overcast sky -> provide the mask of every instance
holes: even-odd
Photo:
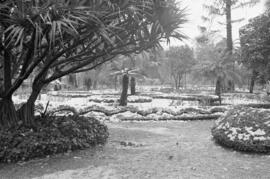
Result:
[[[203,4],[209,2],[214,1],[212,0],[182,0],[182,5],[187,7],[188,18],[189,22],[186,24],[182,30],[187,36],[191,38],[190,40],[183,42],[190,45],[194,44],[194,38],[200,34],[198,27],[198,26],[203,24],[203,22],[201,19],[202,15],[207,15],[207,11],[203,8]],[[261,0],[261,2],[255,6],[254,7],[234,10],[232,12],[232,16],[233,20],[236,19],[245,18],[245,20],[240,23],[234,23],[233,26],[233,38],[236,43],[239,38],[239,28],[246,24],[248,21],[248,19],[252,18],[259,15],[259,14],[263,13],[264,9],[264,1],[266,0]],[[226,33],[225,26],[219,25],[215,23],[215,25],[213,25],[213,30],[216,29],[222,30],[221,31],[220,35],[226,37]],[[170,46],[180,45],[184,43],[178,41],[172,40],[172,41],[169,46]],[[221,22],[225,22],[225,16],[223,17],[215,20]],[[164,48],[168,48],[167,44]]]

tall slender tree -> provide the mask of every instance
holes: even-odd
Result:
[[[215,0],[211,3],[213,4],[205,4],[204,6],[208,11],[210,16],[225,16],[226,18],[226,33],[227,47],[227,51],[231,54],[232,54],[233,48],[232,26],[233,23],[239,22],[243,20],[242,18],[240,19],[232,19],[232,10],[239,9],[237,8],[242,8],[248,6],[252,6],[259,2],[261,0]],[[210,19],[208,18],[203,18],[206,19]]]

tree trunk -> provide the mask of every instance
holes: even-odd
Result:
[[[221,94],[222,90],[221,89],[222,78],[220,77],[218,77],[216,82],[216,86],[215,93],[219,98],[219,102],[221,105]]]
[[[8,92],[12,86],[12,77],[11,72],[12,74],[11,65],[11,59],[10,55],[8,51],[5,51],[4,54],[4,67],[3,65],[4,71],[3,69],[4,75],[4,87],[2,99],[0,101],[0,127],[5,129],[9,128],[14,127],[18,124],[18,120],[14,104],[12,100],[12,94],[8,94]]]
[[[255,84],[256,74],[255,70],[254,72],[253,70],[250,84],[249,92],[252,93],[253,93],[254,88]]]
[[[182,75],[179,73],[178,74],[178,90],[181,86]]]
[[[131,77],[130,85],[131,95],[135,95],[136,93],[136,79],[133,77]]]
[[[184,75],[186,76],[184,76],[185,78],[185,82],[184,86],[186,90],[187,88],[187,74],[186,71]]]
[[[96,90],[98,85],[98,83],[96,79],[95,79],[93,83],[93,89]]]
[[[232,29],[232,19],[231,14],[232,4],[232,0],[226,0],[226,23],[227,39],[227,51],[231,57],[232,55],[233,50],[233,46]],[[229,84],[230,84],[228,88],[230,88],[227,90],[231,92],[235,91],[235,84],[233,80],[229,80]],[[234,62],[233,61],[229,63],[233,63],[232,66],[233,64],[233,72],[234,70]]]
[[[178,90],[179,88],[178,80],[178,76],[177,75],[173,75],[173,77],[175,85],[175,89]]]
[[[118,79],[116,75],[114,81],[114,87],[116,91],[117,89],[117,83]]]
[[[1,100],[0,103],[0,128],[4,129],[8,129],[14,127],[18,125],[18,118],[17,116],[15,107],[13,102],[11,98],[10,96],[10,98],[6,98]]]
[[[231,10],[232,4],[231,0],[226,0],[226,22],[227,38],[227,49],[230,54],[232,54],[233,47],[232,32],[232,25]]]
[[[120,101],[120,106],[126,106],[127,104],[128,87],[129,85],[129,78],[127,74],[126,73],[123,77],[122,84],[122,91]]]
[[[43,86],[44,85],[33,85],[32,92],[29,98],[25,104],[17,111],[19,117],[22,121],[24,125],[30,127],[34,127],[35,125],[34,118],[35,120],[35,114],[34,116],[35,108],[35,103],[38,97]]]

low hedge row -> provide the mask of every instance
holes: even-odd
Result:
[[[119,98],[118,97],[110,96],[94,96],[89,98],[89,102],[102,103],[112,103],[119,102]],[[148,103],[152,102],[152,98],[148,97],[138,96],[129,96],[127,100],[129,104],[130,103]]]
[[[94,118],[90,118],[75,116],[67,116],[57,117],[53,117],[47,118],[36,117],[37,128],[35,130],[23,127],[17,130],[13,131],[0,131],[0,162],[9,163],[9,162],[26,161],[30,159],[44,157],[55,154],[59,153],[63,153],[79,149],[83,149],[88,148],[95,145],[104,144],[109,136],[107,127]]]

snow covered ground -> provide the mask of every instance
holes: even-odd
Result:
[[[83,115],[88,116],[96,117],[102,120],[109,120],[113,121],[126,120],[164,120],[168,119],[173,120],[184,118],[184,119],[197,116],[205,118],[208,115],[222,115],[224,111],[230,108],[230,106],[217,107],[213,109],[214,107],[202,105],[197,99],[188,101],[191,98],[197,98],[216,99],[216,96],[207,94],[207,92],[203,92],[199,94],[177,93],[163,93],[159,91],[144,90],[143,95],[131,96],[128,97],[128,103],[127,107],[122,107],[118,105],[118,100],[120,96],[119,92],[112,90],[98,90],[90,92],[84,91],[77,92],[75,91],[66,91],[50,92],[47,94],[42,94],[37,103],[45,107],[49,100],[49,110],[53,111],[54,109],[58,109],[59,107],[68,106],[74,108],[79,113],[83,113]],[[223,98],[223,103],[234,105],[239,104],[259,103],[264,102],[266,97],[247,94],[232,94],[225,94]],[[13,99],[16,104],[25,102],[25,99],[22,99],[18,96],[14,96]]]

